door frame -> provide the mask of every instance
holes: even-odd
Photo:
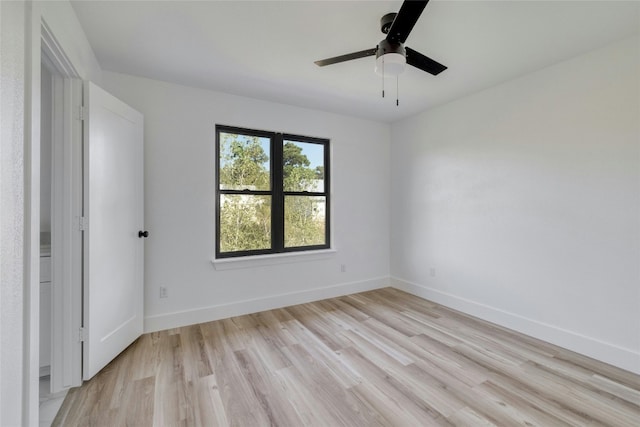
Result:
[[[20,40],[24,49],[23,64],[18,64],[13,69],[24,72],[24,101],[23,128],[18,130],[24,136],[24,152],[16,158],[22,160],[24,164],[15,166],[23,169],[23,189],[21,194],[17,189],[15,195],[23,194],[24,200],[22,254],[16,255],[22,257],[23,267],[22,275],[24,287],[21,296],[23,304],[15,310],[21,310],[23,321],[21,331],[22,341],[14,343],[21,348],[20,381],[21,388],[15,391],[18,396],[14,400],[21,403],[11,414],[24,425],[37,425],[39,421],[39,389],[40,289],[40,172],[41,80],[41,69],[44,51],[67,79],[73,80],[94,75],[94,69],[83,69],[82,58],[78,58],[78,52],[69,51],[72,55],[67,55],[63,46],[76,46],[65,38],[64,22],[59,21],[55,9],[46,8],[38,2],[25,2],[8,11],[10,16],[22,17],[23,22],[16,24],[16,28],[25,30],[23,40],[16,34],[16,40]],[[79,376],[81,374],[81,363],[78,363]],[[51,25],[49,25],[47,16],[51,16]],[[55,35],[60,32],[62,40]]]
[[[83,83],[77,71],[57,41],[44,19],[41,23],[41,61],[53,71],[52,122],[52,180],[51,229],[52,294],[51,351],[51,391],[56,392],[82,385],[82,347],[81,338],[82,314],[82,233],[81,229],[82,203],[83,134],[81,112]]]

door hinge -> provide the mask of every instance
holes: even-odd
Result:
[[[78,342],[84,342],[85,340],[85,331],[83,327],[80,327],[78,331]]]
[[[80,121],[84,121],[85,119],[85,110],[84,106],[79,106],[79,119]]]
[[[80,216],[79,219],[79,230],[82,231],[86,230],[88,226],[88,218],[84,217],[85,216]]]

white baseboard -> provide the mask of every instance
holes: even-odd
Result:
[[[392,277],[391,286],[414,295],[479,318],[584,355],[609,364],[635,373],[640,374],[640,353],[635,351],[548,324],[525,317],[435,289]]]
[[[216,320],[278,308],[315,301],[361,292],[382,288],[390,286],[390,277],[380,277],[362,281],[353,282],[289,293],[253,299],[183,311],[145,317],[144,328],[145,333],[152,332]]]

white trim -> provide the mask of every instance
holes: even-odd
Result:
[[[216,320],[278,308],[361,292],[382,288],[389,286],[389,277],[380,277],[356,282],[345,283],[319,288],[252,299],[176,312],[145,317],[145,333],[168,329]]]
[[[334,256],[338,252],[334,249],[327,249],[323,250],[305,251],[273,254],[250,256],[231,258],[213,259],[211,260],[216,270],[224,270],[250,268],[272,265],[312,261],[327,259]]]
[[[391,277],[391,286],[398,289],[445,306],[533,337],[598,360],[635,373],[640,374],[640,352],[587,336],[552,325],[522,316],[425,286],[410,282],[396,277]]]
[[[58,73],[66,77],[76,77],[80,76],[56,39],[48,25],[42,18],[41,25],[41,37],[42,49],[46,51],[48,56],[48,63],[54,66]]]

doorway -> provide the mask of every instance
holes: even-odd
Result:
[[[43,22],[42,30],[40,75],[40,229],[39,340],[39,396],[40,422],[47,423],[53,421],[68,389],[82,384],[82,346],[78,332],[82,324],[82,235],[77,223],[82,214],[82,123],[79,116],[82,99],[82,81]]]
[[[39,387],[39,416],[40,424],[50,424],[61,406],[67,390],[52,392],[51,379],[52,317],[52,278],[51,229],[52,217],[51,213],[52,201],[52,161],[53,125],[53,87],[54,77],[61,78],[52,67],[49,61],[44,60],[41,65],[41,93],[40,178],[40,311]]]

